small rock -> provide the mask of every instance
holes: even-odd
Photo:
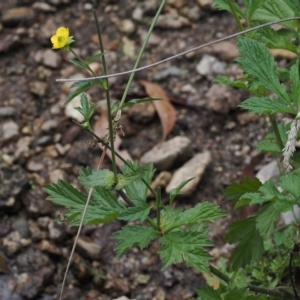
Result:
[[[137,123],[147,124],[151,122],[155,116],[156,112],[154,105],[151,103],[144,102],[136,105],[131,106],[128,110],[128,115],[130,119]]]
[[[53,240],[60,240],[65,236],[66,232],[64,226],[65,225],[60,223],[54,222],[50,222],[48,226],[49,234],[50,239]]]
[[[168,77],[181,77],[186,75],[187,73],[187,71],[174,66],[172,66],[168,68],[161,71],[156,72],[153,77],[154,80],[163,80]]]
[[[205,97],[207,100],[208,104],[208,108],[218,113],[225,114],[226,114],[231,110],[237,108],[237,105],[240,103],[241,99],[241,95],[231,87],[224,85],[212,84],[208,91],[205,95]]]
[[[120,296],[122,297],[115,298],[112,300],[132,300],[130,299],[125,296]]]
[[[142,274],[136,274],[135,282],[138,284],[142,285],[146,285],[150,280],[150,275]]]
[[[64,146],[58,143],[56,143],[55,146],[56,149],[61,156],[64,156],[71,148],[72,147],[71,144],[65,144]]]
[[[132,15],[132,17],[134,20],[141,21],[143,17],[143,10],[140,6],[136,6],[136,7],[133,12]]]
[[[29,7],[19,7],[15,8],[12,8],[4,12],[1,19],[4,26],[14,26],[22,22],[31,21],[35,18],[35,13],[33,9]]]
[[[44,146],[52,142],[52,136],[50,135],[46,135],[39,137],[34,143],[34,145],[39,146]]]
[[[13,200],[14,196],[18,195],[21,191],[23,187],[28,181],[27,175],[24,169],[17,165],[10,166],[2,162],[1,164],[0,162],[0,176],[1,180],[0,191],[0,207],[3,206],[10,206],[14,205],[15,201]]]
[[[134,31],[135,33],[136,28],[134,23],[129,19],[127,19],[123,20],[120,24],[119,29],[122,33],[129,35],[133,33]]]
[[[17,219],[14,220],[12,224],[12,228],[17,231],[21,234],[22,238],[28,238],[29,236],[28,220],[27,219],[24,215],[20,215]]]
[[[35,172],[40,171],[44,169],[44,164],[40,161],[41,159],[37,157],[33,157],[31,158],[27,161],[26,168],[28,171]]]
[[[100,257],[100,255],[102,248],[100,245],[92,241],[91,241],[84,237],[79,237],[77,243],[77,249],[79,253],[93,260],[98,260]]]
[[[7,260],[4,255],[0,252],[0,274],[2,273],[6,274],[10,274],[11,272],[11,271],[8,266]]]
[[[54,243],[44,239],[44,240],[41,241],[38,246],[39,250],[53,254],[58,255],[60,256],[62,252],[61,248],[55,245]]]
[[[81,107],[81,104],[80,99],[81,99],[80,95],[78,96],[77,96],[70,102],[65,105],[65,115],[70,118],[75,120],[80,123],[81,123],[85,120],[84,119],[83,115],[79,113],[80,112],[75,109],[77,107]],[[89,101],[90,97],[88,94],[87,94],[86,94]]]
[[[42,96],[41,97],[46,95],[47,83],[42,81],[34,80],[36,81],[31,81],[29,84],[29,88],[30,92],[38,96]]]
[[[276,58],[284,58],[289,59],[289,60],[294,58],[297,57],[297,54],[291,51],[283,49],[270,49],[270,51],[271,55],[275,57]]]
[[[2,243],[3,249],[6,255],[10,257],[14,256],[22,247],[21,240],[22,238],[19,232],[18,231],[14,231],[10,233],[4,238]]]
[[[0,142],[6,142],[18,136],[19,134],[19,128],[18,124],[12,121],[7,121],[9,122],[5,122],[0,129]]]
[[[235,43],[228,41],[224,41],[212,45],[208,47],[202,48],[204,49],[200,52],[202,53],[209,54],[213,54],[220,58],[220,59],[228,62],[232,62],[236,57],[240,56],[240,54],[237,48]]]
[[[41,12],[47,13],[56,12],[56,8],[46,3],[42,2],[36,2],[32,5],[32,9],[33,8]]]
[[[166,170],[172,167],[172,165],[176,162],[182,161],[187,158],[191,156],[192,152],[192,144],[188,137],[184,137],[178,136],[165,142],[160,145],[157,145],[149,151],[142,156],[141,161],[142,164],[146,164],[153,163],[155,167],[159,170]]]
[[[14,156],[17,160],[20,156],[27,157],[29,156],[30,146],[33,140],[33,137],[29,136],[25,136],[21,138],[20,138],[17,143],[17,148],[14,154]]]
[[[207,76],[217,74],[225,74],[226,63],[220,61],[215,57],[210,55],[204,54],[200,62],[197,64],[196,68],[197,72],[201,75]]]
[[[35,242],[48,238],[48,232],[45,231],[40,229],[39,226],[38,227],[35,221],[29,220],[28,222],[30,235],[31,239]]]
[[[198,2],[200,6],[201,7],[206,9],[208,8],[212,8],[213,4],[213,0],[198,0]]]
[[[211,162],[211,156],[210,152],[206,151],[207,152],[197,154],[180,168],[174,174],[169,184],[166,189],[167,192],[170,193],[170,191],[178,186],[182,182],[190,178],[194,177],[194,179],[188,182],[181,190],[181,194],[184,196],[190,196],[196,188],[197,184],[199,183],[206,168]]]
[[[197,6],[190,7],[186,6],[185,7],[181,9],[181,14],[186,17],[191,21],[193,22],[197,22],[199,20],[201,11],[200,12],[200,8]]]
[[[272,178],[278,181],[280,175],[280,171],[279,173],[277,162],[274,160],[269,163],[261,168],[257,173],[256,176],[262,183],[264,183],[268,180]]]
[[[129,37],[124,36],[123,38],[122,36],[122,49],[124,54],[131,58],[134,58],[136,50],[135,41],[128,38]]]
[[[93,10],[93,6],[92,3],[85,3],[83,7],[84,12],[85,11],[89,11]]]
[[[59,125],[59,121],[54,119],[52,120],[48,120],[43,123],[41,127],[41,130],[45,132],[48,132],[52,130],[52,129],[56,129]]]
[[[62,59],[60,54],[50,49],[46,49],[48,50],[40,50],[36,53],[34,58],[37,63],[42,63],[44,66],[49,67],[54,69],[59,67],[61,64]]]
[[[66,176],[65,171],[58,169],[51,171],[49,177],[49,181],[52,183],[57,183],[58,180],[64,180]]]
[[[22,201],[25,206],[27,211],[34,216],[49,215],[53,212],[53,203],[49,201],[46,201],[47,194],[40,188],[36,187],[38,188],[31,189],[24,194],[22,198]]]
[[[50,260],[48,256],[40,251],[31,247],[30,247],[17,256],[17,263],[18,271],[24,272],[25,271],[36,271],[40,270],[41,267],[46,266],[50,264]]]
[[[151,184],[151,188],[155,191],[156,191],[158,187],[165,188],[169,183],[171,179],[172,175],[171,173],[166,171],[161,171],[163,172],[160,172],[153,182]],[[148,190],[147,196],[149,197],[153,197],[152,193],[149,191]]]
[[[243,113],[237,115],[237,119],[238,123],[242,126],[246,125],[252,122],[257,122],[260,118],[260,116],[256,114],[252,114],[247,112]]]
[[[46,285],[50,282],[54,272],[54,268],[52,267],[42,267],[41,269],[32,274],[27,273],[23,273],[19,275],[19,280],[17,289],[17,293],[21,295],[23,297],[27,299],[36,299],[37,296],[45,289]]]
[[[169,14],[163,14],[165,15],[160,15],[157,21],[156,26],[161,28],[168,29],[179,29],[185,26],[189,26],[191,25],[188,19],[184,17],[179,15]]]
[[[14,107],[10,107],[6,106],[7,107],[0,107],[0,116],[1,118],[5,117],[9,117],[17,115],[16,114],[16,109]]]

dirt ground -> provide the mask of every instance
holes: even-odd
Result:
[[[91,139],[87,134],[79,130],[62,105],[66,98],[67,85],[56,82],[56,78],[68,78],[77,74],[84,76],[90,75],[69,64],[71,54],[57,50],[52,58],[50,38],[60,26],[68,27],[75,40],[73,48],[82,58],[88,58],[98,50],[97,33],[92,11],[93,1],[75,0],[21,1],[7,0],[0,3],[1,20],[0,29],[0,231],[0,300],[38,299],[45,300],[57,299],[64,271],[77,229],[52,221],[59,213],[59,207],[47,201],[42,186],[63,178],[78,186],[77,178],[80,166],[96,166],[101,151],[97,147],[92,149],[86,141]],[[136,74],[129,97],[147,96],[138,81],[142,79],[155,83],[165,90],[176,110],[176,124],[168,137],[185,136],[191,139],[193,154],[209,150],[212,159],[194,193],[190,196],[176,200],[176,205],[187,208],[204,201],[209,201],[220,205],[230,215],[212,225],[211,237],[216,246],[210,250],[216,260],[221,256],[229,257],[230,249],[223,241],[227,225],[232,221],[232,207],[223,197],[222,190],[229,184],[240,179],[244,168],[255,154],[255,144],[264,134],[262,121],[237,108],[237,104],[248,97],[243,92],[212,86],[212,80],[218,75],[238,76],[240,71],[233,60],[235,40],[216,49],[210,49],[191,54]],[[112,233],[121,227],[121,221],[101,226],[88,226],[83,229],[80,243],[67,278],[65,293],[63,299],[107,300],[125,296],[129,299],[182,300],[195,295],[194,289],[205,284],[203,275],[194,271],[183,264],[173,266],[161,271],[161,263],[157,253],[158,243],[153,243],[149,248],[142,251],[136,248],[116,260],[113,249],[115,241],[111,237]],[[200,0],[169,0],[140,65],[149,64],[190,48],[238,31],[233,19],[229,14],[215,11],[208,0],[203,7]],[[102,30],[107,57],[109,73],[130,70],[157,8],[160,4],[158,0],[139,1],[135,0],[103,0],[98,3],[96,10]],[[122,139],[122,149],[126,149],[133,159],[139,159],[147,151],[159,143],[162,132],[160,120],[156,114],[140,118],[144,108],[125,111],[122,120],[125,126],[125,135]],[[128,75],[110,79],[111,92],[114,99],[119,99],[126,85]],[[103,91],[92,89],[89,94],[94,103],[105,98]],[[205,73],[198,70],[197,65],[212,62]],[[93,118],[93,123],[102,116],[98,109]],[[97,71],[101,74],[101,65],[95,64]],[[109,167],[110,161],[106,158],[104,167]],[[178,166],[174,165],[169,171],[173,172]],[[18,7],[23,7],[18,11],[9,11]]]

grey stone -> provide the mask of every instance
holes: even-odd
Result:
[[[220,61],[215,57],[210,55],[204,54],[200,62],[197,64],[196,68],[197,72],[201,75],[207,76],[215,74],[225,74],[226,72],[226,63]]]
[[[200,181],[205,170],[211,161],[211,156],[210,152],[206,151],[207,152],[197,154],[191,159],[187,162],[179,169],[175,172],[169,184],[165,190],[169,193],[173,189],[177,187],[182,182],[190,178],[194,178],[185,185],[181,190],[181,194],[184,196],[188,196],[192,194],[196,188],[197,185]]]
[[[62,59],[61,56],[58,52],[51,49],[46,49],[48,50],[40,50],[36,53],[34,58],[36,62],[41,63],[45,66],[47,67],[54,68],[52,69],[58,68],[61,64]]]
[[[42,2],[36,2],[32,5],[32,9],[33,8],[38,11],[47,13],[56,12],[56,7],[54,7],[46,3]]]
[[[189,138],[180,136],[178,136],[165,142],[160,145],[157,145],[149,151],[144,154],[141,159],[141,164],[148,164],[153,163],[155,167],[159,170],[166,170],[172,167],[175,162],[182,161],[187,158],[191,156],[192,152],[192,144]]]
[[[236,109],[241,100],[241,94],[230,87],[225,85],[212,84],[211,86],[205,95],[206,101],[208,102],[207,104],[208,108],[218,113],[225,114],[227,114],[230,110],[235,109]]]
[[[94,260],[98,260],[100,257],[100,255],[102,248],[100,245],[88,239],[83,237],[79,237],[77,243],[77,247],[78,251],[89,258]]]
[[[59,123],[59,121],[54,119],[50,120],[48,120],[43,123],[41,127],[41,130],[45,132],[48,132],[52,130],[52,129],[56,129],[58,127]]]
[[[31,81],[29,85],[29,88],[30,92],[38,96],[45,96],[47,87],[47,83],[42,81],[37,81],[37,80],[35,81]]]
[[[119,29],[122,33],[129,35],[133,33],[134,31],[135,33],[136,28],[134,23],[129,19],[127,19],[123,20],[120,24]]]
[[[14,26],[22,22],[30,21],[34,19],[35,17],[35,13],[33,9],[29,7],[18,7],[16,8],[12,8],[4,12],[2,16],[1,20],[5,27],[6,26]]]
[[[19,128],[18,124],[12,121],[7,121],[9,122],[5,122],[2,126],[2,129],[0,126],[0,141],[1,141],[5,142],[10,140],[13,138],[17,137],[19,134]]]
[[[179,29],[185,26],[190,26],[190,23],[188,19],[182,16],[178,15],[168,14],[163,14],[165,15],[160,15],[157,21],[156,26],[161,28],[170,29]]]
[[[13,107],[5,106],[7,107],[0,107],[0,117],[8,117],[16,115],[16,109]]]

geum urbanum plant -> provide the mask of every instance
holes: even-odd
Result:
[[[90,133],[96,143],[101,143],[104,147],[97,169],[81,168],[78,180],[87,192],[81,192],[64,180],[44,187],[51,201],[67,207],[64,213],[64,221],[70,222],[70,226],[79,226],[78,232],[71,254],[67,270],[69,266],[82,225],[107,223],[117,219],[131,222],[113,235],[117,241],[115,249],[118,256],[135,246],[146,248],[152,240],[157,239],[161,245],[158,251],[161,257],[163,268],[184,261],[190,266],[201,272],[211,272],[220,279],[220,288],[215,290],[209,286],[197,289],[198,299],[248,299],[266,299],[270,296],[281,299],[299,299],[291,274],[292,248],[297,242],[296,236],[298,231],[295,223],[277,229],[276,224],[282,212],[292,210],[294,205],[299,205],[300,187],[299,155],[292,156],[299,126],[298,119],[300,100],[299,61],[295,58],[287,68],[278,68],[267,47],[271,47],[281,35],[280,48],[292,50],[298,55],[298,39],[299,33],[296,21],[284,22],[285,27],[280,33],[265,28],[255,33],[249,28],[240,33],[249,35],[238,40],[238,47],[242,56],[236,60],[244,71],[245,76],[234,81],[225,77],[217,78],[217,82],[244,89],[255,96],[239,105],[251,112],[266,116],[270,121],[272,129],[266,137],[257,145],[260,151],[271,152],[280,157],[283,151],[288,172],[292,166],[296,169],[288,174],[282,173],[279,183],[270,180],[262,184],[258,179],[245,179],[240,183],[235,183],[224,191],[226,197],[234,203],[236,208],[257,204],[261,206],[255,214],[244,220],[231,224],[226,238],[228,242],[238,244],[231,256],[229,268],[223,265],[218,270],[207,262],[211,259],[206,247],[212,245],[208,235],[209,228],[207,223],[225,215],[216,205],[208,202],[199,203],[194,207],[184,211],[173,206],[173,201],[183,187],[191,178],[183,182],[175,189],[171,191],[168,204],[162,204],[160,190],[154,191],[149,187],[155,170],[151,165],[141,166],[136,162],[125,161],[114,149],[114,139],[116,130],[120,128],[120,117],[122,109],[126,106],[155,99],[137,99],[125,103],[126,96],[143,52],[158,16],[166,1],[162,1],[137,60],[122,98],[117,104],[111,107],[105,60],[99,25],[95,16],[101,50],[98,54],[87,60],[83,60],[73,52],[69,42],[67,29],[57,31],[56,38],[52,37],[53,47],[72,51],[77,59],[70,62],[91,72],[94,77],[75,82],[72,87],[77,89],[67,97],[66,103],[81,94],[81,107],[76,109],[84,116],[84,122],[78,125]],[[231,0],[217,2],[233,13],[238,23],[241,24],[240,19],[245,19],[250,28],[253,23],[252,18],[256,14],[260,16],[254,23],[258,23],[283,17],[275,14],[272,1],[245,1],[246,14]],[[104,137],[99,137],[94,133],[90,124],[90,118],[95,108],[95,104],[90,104],[84,92],[93,85],[106,91],[109,133]],[[102,58],[104,78],[97,77],[89,67],[90,62]],[[112,170],[99,170],[107,148],[112,152]],[[282,122],[278,123],[275,117],[277,113],[285,113],[296,116],[291,123]],[[115,161],[116,156],[124,162],[121,173],[118,173]],[[148,204],[146,195],[149,189],[155,198],[154,204]],[[266,20],[257,12],[267,10],[269,14]],[[288,269],[292,280],[282,280]],[[299,16],[300,11],[294,10]],[[288,253],[282,258],[284,252]]]

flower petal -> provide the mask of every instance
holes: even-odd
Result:
[[[61,27],[57,29],[56,34],[58,36],[64,36],[66,39],[69,35],[69,29],[64,27]]]

